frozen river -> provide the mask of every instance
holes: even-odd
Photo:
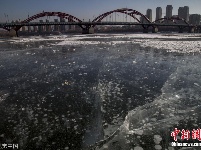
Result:
[[[19,149],[26,150],[60,150],[71,150],[92,149],[109,150],[171,150],[184,149],[181,147],[171,147],[171,144],[174,140],[171,133],[175,128],[189,130],[197,129],[201,127],[201,57],[201,34],[172,34],[105,34],[83,35],[71,35],[49,36],[43,37],[38,36],[0,39],[0,143],[14,144],[19,144]],[[200,142],[195,139],[189,139],[188,142]],[[181,142],[186,142],[186,140],[177,139]]]

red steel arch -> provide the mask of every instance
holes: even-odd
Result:
[[[72,22],[82,22],[81,20],[76,17],[66,13],[58,12],[44,12],[37,14],[30,17],[20,22],[23,23],[28,23],[36,19],[46,16],[57,16],[62,18],[67,19]],[[22,26],[20,26],[15,29],[16,31],[20,29]]]
[[[171,17],[169,18],[161,18],[154,21],[151,23],[155,23],[162,20],[164,23],[164,20],[169,20],[175,23],[175,24],[177,23],[173,21],[176,20],[180,20],[184,21],[185,24],[189,25],[189,24],[184,18],[176,17]]]
[[[147,20],[148,23],[152,23],[151,22],[146,16],[139,12],[135,10],[127,8],[121,8],[123,9],[118,9],[104,13],[95,18],[92,22],[99,22],[106,17],[111,14],[117,12],[126,14],[132,17],[138,21],[140,23],[141,23],[140,20],[135,17],[135,15],[138,15],[142,17],[146,20]]]

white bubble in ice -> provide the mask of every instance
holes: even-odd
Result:
[[[137,146],[133,148],[135,149],[133,150],[143,150],[143,148],[139,146]]]
[[[154,146],[156,150],[161,150],[163,148],[159,145],[156,145]]]
[[[159,135],[154,135],[154,140],[155,144],[159,144],[162,139],[163,138]]]

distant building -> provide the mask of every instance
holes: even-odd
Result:
[[[147,9],[146,16],[152,23],[152,9]]]
[[[60,25],[60,30],[61,32],[65,32],[66,28],[65,29],[65,25]],[[61,17],[60,18],[60,22],[65,22],[65,19]]]
[[[76,31],[80,31],[81,32],[82,31],[80,26],[76,25],[75,24],[75,29]]]
[[[178,15],[174,15],[172,16],[173,20],[172,18],[172,23],[176,23],[180,24],[185,23],[181,20],[175,19],[173,18],[178,18]]]
[[[184,18],[184,7],[179,7],[178,11],[178,15],[180,18]]]
[[[75,29],[75,25],[71,25],[71,29],[68,29],[74,31]]]
[[[33,26],[33,31],[36,32],[38,31],[37,26]]]
[[[22,26],[22,31],[25,32],[26,30],[25,26]]]
[[[185,7],[179,7],[178,11],[178,15],[179,17],[185,19],[188,23],[189,19],[189,7],[187,6],[183,6]]]
[[[38,26],[38,32],[40,33],[44,31],[44,27],[42,26]],[[43,20],[39,20],[40,23],[43,23]]]
[[[184,6],[184,18],[188,23],[189,19],[189,7],[188,6]]]
[[[156,10],[156,20],[163,18],[162,17],[162,8],[161,7],[157,7]]]
[[[54,31],[59,31],[59,26],[58,25],[54,25]],[[54,19],[54,22],[58,22],[58,19]]]
[[[51,26],[50,25],[46,25],[46,32],[51,32]],[[50,21],[46,19],[46,23],[48,23]]]
[[[173,8],[172,5],[167,5],[166,10],[166,16],[167,18],[171,18],[172,16],[172,12]]]
[[[68,30],[71,30],[72,26],[70,25],[68,25]]]
[[[68,30],[73,30],[73,26],[72,25],[68,25]],[[70,16],[68,19],[68,22],[72,22],[72,18]],[[83,21],[84,21],[84,20],[83,19]]]
[[[145,23],[145,21],[144,17],[140,16],[140,21],[141,23]]]
[[[199,25],[201,20],[201,18],[200,14],[191,14],[189,17],[189,22],[190,24],[194,24]]]

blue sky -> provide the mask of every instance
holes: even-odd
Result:
[[[154,18],[155,20],[155,11],[157,6],[162,7],[163,13],[165,13],[166,4],[167,5],[173,5],[173,15],[177,15],[178,11],[178,8],[182,6],[189,6],[190,15],[191,14],[201,14],[201,0],[4,0],[0,0],[0,22],[4,22],[7,20],[14,20],[18,19],[23,20],[27,18],[28,14],[30,16],[34,15],[43,11],[59,11],[71,14],[81,19],[89,20],[90,19],[92,20],[94,17],[105,12],[120,8],[131,8],[136,10],[142,13],[143,14],[145,14],[148,8],[152,9],[153,20]],[[8,18],[6,19],[4,14],[8,15]]]

